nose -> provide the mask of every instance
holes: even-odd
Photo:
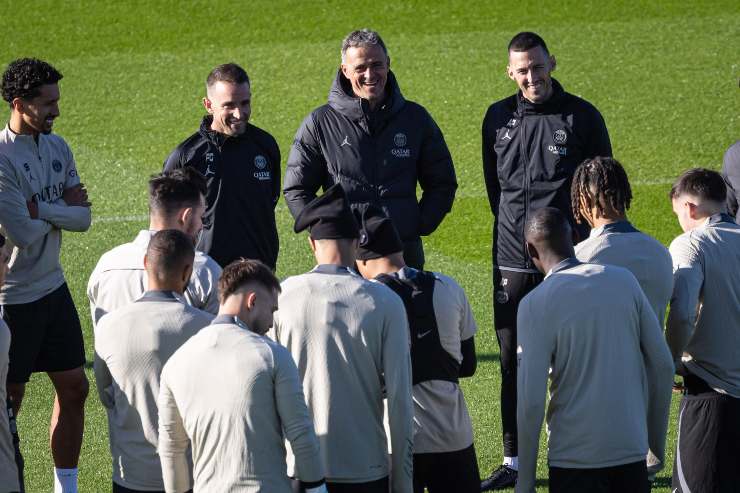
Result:
[[[239,119],[240,121],[242,114],[242,110],[238,107],[236,107],[233,112],[232,115],[235,119]]]

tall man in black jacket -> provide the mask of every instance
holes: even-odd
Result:
[[[381,207],[392,219],[404,243],[405,264],[422,269],[424,262],[423,246],[420,237],[431,234],[451,209],[457,185],[452,159],[440,130],[430,115],[421,105],[404,99],[394,76],[389,68],[390,62],[385,45],[378,33],[366,29],[350,33],[342,42],[342,63],[329,94],[328,103],[313,111],[303,122],[298,131],[288,159],[283,189],[288,206],[295,218],[322,186],[325,190],[335,183],[341,183],[352,206],[364,203],[373,203]],[[418,202],[416,195],[417,182],[422,186],[422,196]]]
[[[508,75],[519,87],[518,93],[491,105],[483,121],[482,134],[483,168],[490,206],[495,217],[493,232],[493,262],[494,324],[500,349],[502,379],[501,392],[501,407],[505,463],[480,485],[483,491],[508,487],[515,485],[518,469],[516,409],[516,320],[519,301],[542,280],[542,275],[536,270],[527,253],[523,227],[531,213],[543,207],[555,207],[564,212],[582,239],[588,236],[588,225],[575,225],[570,205],[570,185],[575,168],[585,159],[597,156],[611,156],[611,146],[604,120],[596,108],[589,103],[564,91],[561,85],[550,76],[556,64],[543,39],[535,33],[523,32],[514,36],[509,45]]]
[[[251,114],[251,94],[249,76],[239,65],[230,63],[214,67],[206,81],[206,97],[202,100],[208,113],[203,119],[199,130],[179,145],[165,161],[164,171],[193,165],[207,180],[207,206],[203,220],[203,231],[196,249],[206,253],[223,267],[241,257],[260,260],[275,270],[279,246],[274,211],[280,192],[280,152],[276,141],[270,134],[248,122]]]

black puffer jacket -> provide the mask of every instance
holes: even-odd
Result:
[[[543,104],[533,104],[522,97],[521,92],[491,105],[484,119],[482,133],[484,175],[491,209],[495,217],[493,236],[493,261],[495,266],[522,269],[533,269],[524,241],[524,227],[530,213],[544,207],[555,207],[566,213],[574,225],[570,197],[571,181],[576,167],[586,159],[598,156],[611,156],[612,152],[609,136],[603,118],[596,108],[586,101],[564,91],[561,85],[553,79],[554,94]],[[582,224],[576,228],[580,237],[585,239],[589,230],[588,225]]]
[[[403,240],[410,240],[432,233],[451,209],[457,185],[452,159],[440,130],[430,115],[422,106],[404,99],[392,73],[388,74],[387,89],[388,97],[382,106],[370,113],[367,101],[353,95],[349,81],[339,71],[329,94],[329,102],[312,112],[303,122],[297,133],[288,159],[283,191],[289,208],[294,217],[298,215],[307,202],[313,199],[321,187],[326,189],[335,183],[342,183],[351,204],[376,203],[391,217]],[[416,192],[417,182],[422,186],[421,200],[417,201]]]

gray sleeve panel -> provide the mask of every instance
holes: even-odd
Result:
[[[661,463],[665,463],[665,443],[670,411],[672,382],[675,369],[672,358],[656,315],[647,298],[635,282],[640,320],[640,344],[646,371],[649,398],[648,401],[647,420],[648,442],[649,448]]]
[[[161,462],[163,480],[165,491],[180,493],[191,489],[190,472],[186,456],[189,443],[189,439],[184,427],[182,418],[177,407],[174,397],[168,384],[168,364],[166,364],[162,372],[158,402],[159,435],[158,450]]]
[[[546,325],[539,322],[531,307],[532,300],[528,295],[522,301],[519,307],[517,318],[518,344],[517,353],[517,412],[519,469],[516,487],[517,493],[533,493],[535,489],[536,472],[540,432],[545,413],[545,398],[547,391],[548,370],[551,361],[554,344],[551,334],[546,332]],[[538,311],[546,308],[538,306]]]
[[[666,327],[666,336],[674,361],[679,362],[683,352],[694,330],[697,314],[697,310],[704,281],[704,269],[701,257],[692,240],[690,234],[684,234],[675,239],[670,246],[669,250],[672,256],[674,273],[674,285]]]
[[[32,244],[39,240],[51,230],[52,226],[49,222],[39,219],[32,219],[28,211],[26,201],[19,186],[17,175],[13,166],[4,156],[0,156],[0,223],[4,232],[14,245],[22,249],[28,248]]]
[[[413,411],[409,331],[404,304],[395,293],[389,293],[390,297],[386,312],[385,326],[383,332],[383,368],[387,394],[389,425],[391,434],[392,460],[392,492],[397,493],[409,493],[413,491],[412,479],[413,457]]]
[[[288,350],[276,344],[271,344],[275,367],[275,396],[276,406],[285,436],[291,445],[291,449],[295,457],[297,478],[304,482],[316,482],[324,479],[324,473],[319,452],[319,443],[314,431],[313,423],[307,408],[297,368]]]

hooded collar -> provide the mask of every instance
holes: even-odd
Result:
[[[521,90],[517,92],[517,107],[518,111],[521,115],[532,114],[545,114],[553,112],[559,108],[563,99],[565,92],[562,86],[556,79],[552,78],[552,84],[553,92],[549,99],[542,103],[533,103],[524,98]]]
[[[328,98],[328,104],[336,111],[354,121],[361,120],[372,115],[382,119],[387,118],[397,113],[406,102],[401,92],[394,74],[389,69],[386,85],[386,100],[374,111],[370,112],[368,101],[358,97],[353,93],[350,82],[342,73],[341,68],[339,68],[331,87]]]

